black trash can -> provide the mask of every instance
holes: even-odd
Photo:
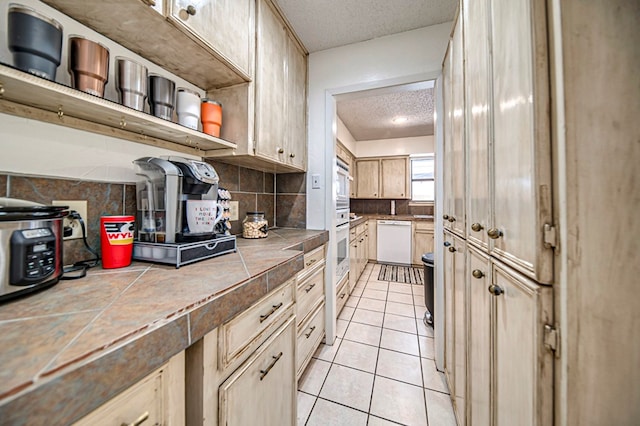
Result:
[[[422,260],[424,268],[424,289],[425,293],[424,297],[427,310],[424,317],[424,322],[429,325],[433,326],[434,318],[434,253],[426,253],[422,255]]]

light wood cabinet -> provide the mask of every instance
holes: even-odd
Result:
[[[126,424],[132,424],[136,422],[160,425],[175,426],[185,425],[185,374],[185,355],[184,351],[173,357],[164,365],[74,424],[76,426],[106,426]]]
[[[254,0],[210,0],[195,2],[191,0],[167,0],[169,10],[167,14],[170,21],[193,37],[195,41],[204,45],[215,52],[227,62],[233,65],[247,75],[253,75],[254,34]]]
[[[350,281],[351,271],[337,284],[336,299],[336,315],[338,316],[345,305],[349,295],[350,289]]]
[[[434,225],[432,222],[416,221],[412,221],[412,263],[415,265],[422,265],[422,255],[434,251]]]
[[[275,173],[299,172],[306,170],[306,103],[307,57],[289,32],[282,18],[273,8],[270,0],[258,0],[256,15],[256,47],[255,82],[208,91],[208,96],[223,104],[223,124],[221,128],[221,137],[238,145],[234,150],[207,151],[207,154],[220,160],[250,168]]]
[[[356,168],[356,198],[362,198],[369,199],[374,198],[395,199],[410,198],[409,189],[409,161],[408,157],[385,157],[383,158],[364,158],[355,160]]]
[[[291,317],[288,321],[275,332],[271,338],[225,381],[221,385],[219,389],[219,424],[227,426],[237,425],[241,426],[255,424],[277,426],[284,424],[295,424],[296,418],[296,396],[297,390],[294,385],[296,369],[295,354],[296,337],[295,328],[295,318]]]
[[[297,340],[296,363],[296,369],[297,371],[296,378],[299,379],[306,368],[316,350],[323,340],[325,333],[325,321],[326,311],[323,303],[318,305],[314,311],[309,316],[298,328]]]
[[[356,184],[357,198],[379,198],[380,194],[379,189],[380,163],[378,159],[356,159],[356,177],[357,175]]]
[[[367,222],[368,246],[368,257],[369,261],[373,262],[377,261],[377,219],[369,219]]]

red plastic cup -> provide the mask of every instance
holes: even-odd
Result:
[[[134,216],[102,216],[100,219],[100,233],[102,257],[102,267],[106,269],[126,267],[131,264],[133,245],[135,220]]]

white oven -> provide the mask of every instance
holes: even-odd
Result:
[[[336,207],[338,210],[345,209],[349,210],[349,182],[350,178],[349,173],[349,168],[347,164],[338,158],[336,158],[337,169],[336,178]]]
[[[349,230],[350,226],[349,219],[349,208],[345,209],[338,209],[336,212],[336,260],[337,258],[336,267],[336,283],[340,281],[345,276],[349,270]]]

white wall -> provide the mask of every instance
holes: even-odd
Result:
[[[439,75],[451,29],[452,22],[437,25],[341,47],[313,53],[309,56],[308,127],[308,174],[319,174],[323,183],[319,189],[312,189],[310,179],[307,183],[307,227],[311,229],[327,229],[330,233],[330,242],[327,257],[326,283],[327,307],[326,341],[330,344],[335,340],[335,261],[335,192],[334,187],[336,122],[335,95],[363,90],[436,79]]]
[[[31,174],[45,176],[116,182],[135,182],[135,176],[131,162],[135,159],[145,156],[172,155],[191,156],[172,151],[78,130],[0,113],[0,137],[2,144],[0,159],[0,172]],[[70,76],[68,72],[67,42],[69,35],[81,35],[107,46],[110,51],[110,65],[109,78],[105,90],[105,98],[117,102],[118,96],[115,87],[115,57],[120,56],[131,58],[147,66],[149,72],[163,75],[175,81],[177,87],[186,87],[197,91],[204,96],[204,92],[195,86],[165,71],[157,65],[143,59],[139,56],[42,3],[35,0],[20,0],[20,4],[29,6],[47,16],[55,19],[63,25],[63,41],[61,65],[57,68],[56,81],[70,86]],[[0,2],[0,52],[0,62],[13,64],[12,56],[7,46],[7,20],[8,2]]]
[[[356,143],[355,139],[339,117],[336,117],[337,122],[336,137],[351,153],[355,155]]]
[[[358,157],[370,157],[381,156],[404,155],[417,154],[434,153],[434,145],[435,141],[434,136],[422,136],[420,137],[401,138],[358,141],[355,145],[357,150],[353,153]]]

